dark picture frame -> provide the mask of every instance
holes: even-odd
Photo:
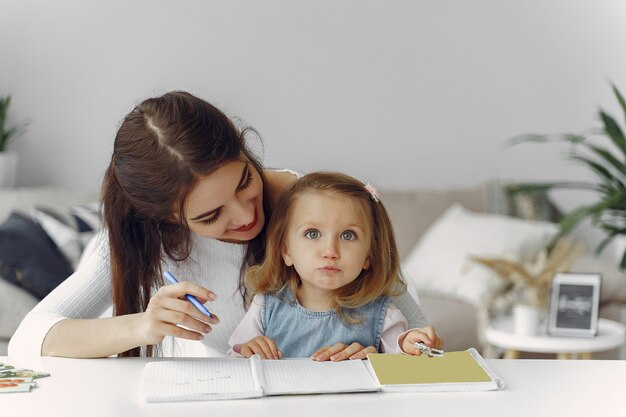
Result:
[[[601,274],[579,273],[557,273],[552,280],[548,326],[548,334],[555,336],[593,337],[597,335],[598,327],[598,316],[601,281]]]

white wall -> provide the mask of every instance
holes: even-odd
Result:
[[[70,1],[0,0],[0,94],[13,94],[13,119],[31,119],[28,132],[14,147],[22,159],[17,182],[23,186],[52,184],[81,189],[97,189],[110,154],[113,138],[120,120],[141,99],[173,89],[186,89],[205,98],[257,128],[264,138],[266,164],[302,170],[329,169],[343,170],[385,188],[440,187],[474,185],[488,178],[553,179],[584,176],[563,162],[564,147],[529,144],[506,150],[506,139],[519,133],[578,131],[597,124],[595,113],[600,105],[621,118],[610,88],[609,79],[626,91],[626,3],[622,0],[531,0],[512,2],[498,0],[400,1],[281,0],[187,1],[145,0]]]

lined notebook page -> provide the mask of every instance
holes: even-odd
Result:
[[[143,389],[145,402],[181,401],[245,398],[262,396],[262,391],[259,384],[254,381],[249,360],[233,359],[209,358],[205,360],[183,361],[159,361],[146,364],[144,372],[144,384]]]
[[[281,360],[268,360],[262,361],[262,369],[265,384],[264,391],[266,395],[301,394],[348,392],[378,391],[378,385],[368,370],[363,361],[359,360],[349,360],[338,362],[318,362],[308,359],[285,359]]]

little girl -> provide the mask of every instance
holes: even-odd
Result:
[[[399,258],[389,217],[375,189],[347,175],[336,173],[311,173],[299,179],[283,193],[272,215],[267,236],[265,259],[261,264],[251,268],[246,277],[246,284],[253,296],[249,310],[230,338],[230,356],[247,357],[257,354],[266,359],[278,359],[284,357],[310,357],[318,361],[352,359],[364,359],[369,352],[420,354],[414,343],[421,342],[432,348],[441,348],[442,342],[431,326],[407,331],[407,320],[388,297],[406,292],[406,286],[400,275]]]

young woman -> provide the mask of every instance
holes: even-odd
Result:
[[[245,313],[247,301],[240,277],[245,270],[263,259],[266,220],[270,215],[273,201],[297,176],[290,172],[265,170],[245,145],[245,136],[249,129],[239,130],[225,114],[209,103],[186,92],[173,92],[145,100],[126,116],[116,136],[111,161],[104,178],[101,196],[105,228],[74,274],[44,299],[24,320],[9,344],[10,355],[46,355],[72,357],[134,356],[162,354],[166,356],[206,356],[223,355],[228,349],[228,338]],[[424,324],[424,318],[413,299],[406,293],[396,301],[414,328]],[[184,298],[186,294],[195,296],[217,315],[209,319]],[[168,270],[182,282],[172,285],[164,285],[162,274]],[[113,317],[100,318],[112,305]]]
[[[247,271],[246,285],[255,295],[250,309],[231,337],[232,355],[249,357],[255,354],[267,359],[278,359],[284,357],[310,357],[316,360],[364,359],[368,352],[420,354],[417,341],[440,350],[442,342],[431,326],[407,331],[408,323],[403,314],[390,300],[390,296],[406,293],[406,286],[400,275],[400,263],[391,223],[382,202],[374,189],[347,175],[336,173],[310,173],[292,184],[278,202],[269,225],[266,256],[263,262]]]

